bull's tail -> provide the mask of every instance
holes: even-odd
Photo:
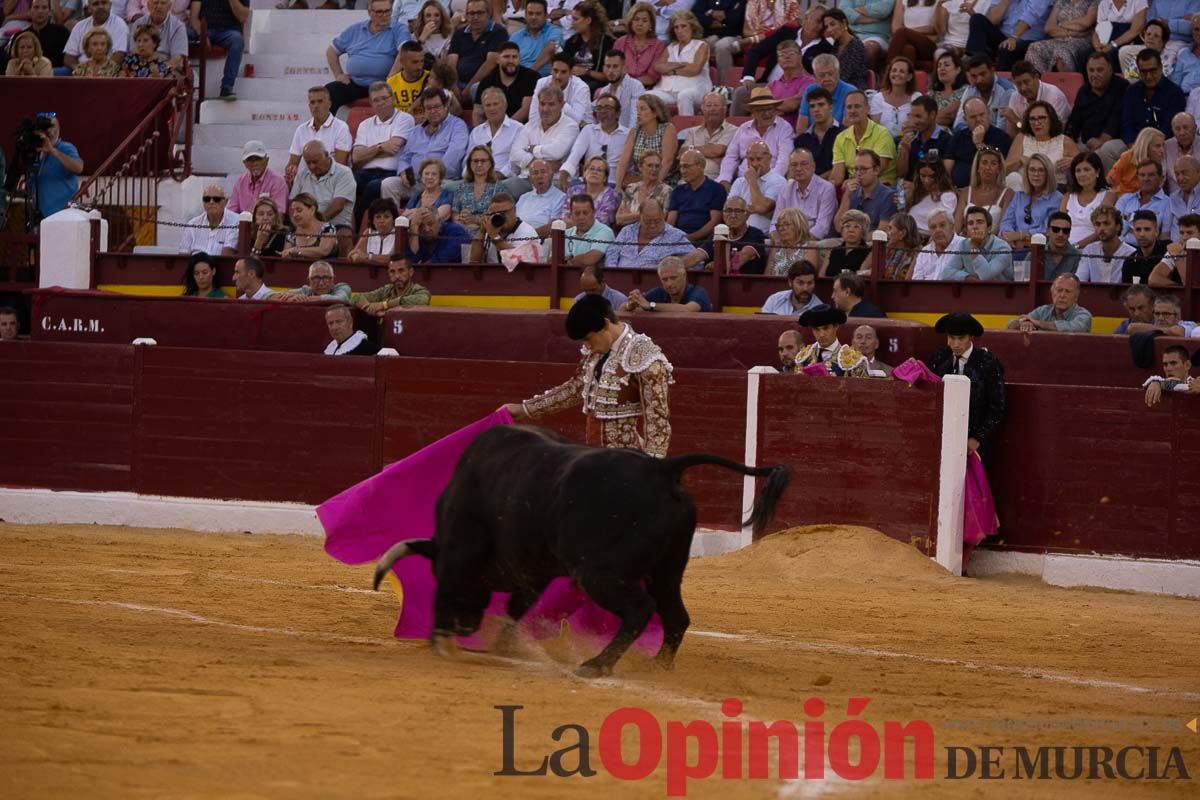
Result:
[[[423,556],[433,562],[437,551],[436,542],[432,539],[410,539],[398,543],[387,551],[377,564],[374,575],[373,588],[378,591],[381,582],[392,568],[396,562],[409,555],[418,555]]]
[[[678,477],[686,470],[694,466],[707,465],[721,466],[738,472],[744,475],[768,478],[767,482],[744,523],[752,526],[754,538],[758,539],[773,516],[777,504],[783,492],[790,483],[791,471],[784,465],[753,467],[710,453],[695,453],[665,459],[663,464]]]

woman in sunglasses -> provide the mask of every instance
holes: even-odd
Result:
[[[1013,249],[1014,260],[1023,260],[1028,257],[1028,249],[1033,233],[1045,233],[1049,215],[1060,208],[1062,196],[1051,178],[1055,173],[1054,165],[1046,155],[1036,153],[1030,157],[1024,171],[1022,190],[1015,193],[1000,223],[999,234]]]

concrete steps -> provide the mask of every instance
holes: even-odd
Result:
[[[249,54],[244,57],[244,64],[253,65],[253,79],[295,77],[306,76],[312,79],[313,83],[324,83],[332,79],[323,51],[319,53],[261,53]]]
[[[296,125],[289,123],[264,123],[253,126],[253,136],[247,136],[249,130],[243,126],[216,124],[198,126],[194,129],[193,146],[220,147],[235,147],[240,149],[250,137],[263,142],[268,149],[284,150],[289,149]]]
[[[357,10],[323,11],[297,11],[272,9],[252,12],[250,23],[251,39],[260,34],[283,33],[290,35],[317,34],[331,38],[353,24],[367,19],[366,12]]]
[[[238,80],[236,87],[238,101],[253,101],[256,106],[265,103],[277,104],[284,103],[307,110],[307,90],[314,86],[321,86],[330,81],[330,75],[306,75],[272,78],[258,77],[256,72],[255,78],[243,78]]]

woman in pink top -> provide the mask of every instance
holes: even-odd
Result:
[[[649,3],[639,2],[632,6],[625,18],[625,29],[630,32],[616,40],[614,48],[626,54],[626,74],[640,82],[648,89],[655,87],[661,76],[654,66],[665,50],[665,43],[655,36],[656,21],[654,8]]]

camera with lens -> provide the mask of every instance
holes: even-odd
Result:
[[[37,153],[41,148],[53,124],[52,120],[44,117],[28,117],[21,120],[14,136],[17,156],[32,159],[36,158]]]
[[[498,229],[503,228],[507,220],[507,214],[504,212],[493,212],[489,218],[492,226]]]

